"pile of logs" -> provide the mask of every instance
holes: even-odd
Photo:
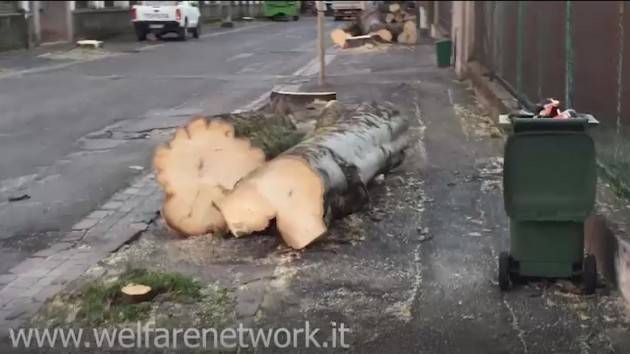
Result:
[[[363,11],[355,20],[347,24],[332,31],[331,36],[333,42],[342,48],[356,47],[367,42],[396,42],[404,44],[415,44],[418,37],[416,23],[416,17],[412,8],[408,5],[409,1],[388,1],[374,8]]]
[[[367,184],[376,176],[387,171],[401,163],[408,143],[408,120],[389,105],[364,104],[348,109],[332,101],[322,106],[316,124],[316,130],[309,132],[306,137],[275,157],[269,156],[271,141],[264,147],[248,135],[238,134],[249,130],[240,129],[234,125],[240,118],[236,115],[209,118],[197,117],[185,126],[178,128],[170,142],[157,148],[154,158],[156,178],[166,195],[162,208],[162,216],[169,227],[183,236],[228,232],[237,237],[265,230],[272,221],[283,240],[292,248],[301,249],[325,234],[332,219],[357,211],[367,204]],[[284,133],[287,120],[271,120],[260,118],[266,130],[273,130],[277,125]]]

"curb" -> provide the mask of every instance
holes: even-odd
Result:
[[[127,188],[115,194],[99,208],[88,215],[73,226],[71,231],[67,232],[61,240],[48,248],[40,251],[14,266],[5,274],[0,275],[0,280],[4,279],[4,283],[0,285],[0,338],[6,335],[10,328],[16,328],[32,315],[51,297],[64,288],[69,283],[79,278],[89,269],[109,254],[114,252],[146,230],[157,217],[162,196],[152,173],[139,177]]]
[[[630,221],[627,217],[628,201],[618,196],[601,178],[598,192],[596,209],[592,216],[587,219],[585,225],[585,248],[587,252],[595,255],[599,272],[606,282],[615,286],[620,292],[627,305],[630,305],[630,241],[626,235]]]
[[[495,81],[491,81],[483,74],[489,71],[478,63],[473,61],[468,64],[466,72],[466,78],[470,80],[474,90],[475,96],[479,98],[482,104],[487,108],[492,119],[497,123],[499,115],[506,113],[518,108],[518,102],[509,92]]]
[[[630,229],[630,219],[623,215],[628,213],[625,207],[628,203],[623,201],[609,188],[603,186],[605,180],[600,177],[597,200],[594,213],[585,222],[584,231],[585,251],[594,255],[597,261],[598,271],[606,282],[616,287],[620,292],[627,305],[630,305],[630,240],[626,239],[626,231]],[[476,96],[488,110],[493,120],[498,123],[498,114],[506,113],[518,107],[518,102],[509,92],[495,82],[491,81],[483,75],[487,70],[477,62],[469,62],[467,69],[467,77],[471,82]],[[620,206],[617,212],[610,208],[611,204]],[[628,223],[628,229],[624,226]]]

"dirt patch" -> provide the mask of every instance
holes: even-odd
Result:
[[[74,48],[74,49],[63,51],[46,53],[39,56],[39,57],[48,59],[59,60],[87,61],[101,59],[105,58],[119,56],[123,53],[112,52],[101,49],[78,48]]]
[[[504,134],[494,123],[494,122],[481,106],[480,104],[472,105],[468,105],[454,104],[453,107],[455,114],[459,120],[465,135],[468,140],[474,139],[476,142],[489,137],[494,138],[502,138]]]

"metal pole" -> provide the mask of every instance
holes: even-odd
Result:
[[[573,24],[572,13],[572,1],[566,1],[565,6],[566,6],[565,19],[565,107],[569,108],[573,108],[574,90],[573,63],[574,65],[572,33]]]
[[[526,2],[522,1],[517,1],[517,32],[516,65],[516,89],[519,94],[523,94],[523,73],[524,41],[524,37],[525,33],[524,24],[525,11]]]
[[[324,1],[317,1],[317,23],[318,45],[318,54],[320,66],[319,75],[319,84],[323,85],[325,81],[325,60],[324,37]]]
[[[421,10],[420,1],[416,1],[415,3],[416,13],[416,24],[417,30],[420,30],[421,28]]]
[[[33,26],[35,37],[35,42],[38,46],[41,42],[41,20],[40,15],[41,5],[40,1],[34,1],[31,3],[31,7],[30,9],[32,14]]]
[[[232,16],[232,1],[225,1],[227,4],[227,10],[226,17],[222,20],[221,27],[224,27],[229,28],[233,27]],[[221,11],[223,6],[223,0],[219,3],[221,4],[220,11]],[[223,16],[222,12],[221,12],[221,16]]]

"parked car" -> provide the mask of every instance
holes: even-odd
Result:
[[[140,41],[145,40],[148,34],[152,33],[159,37],[167,33],[176,33],[181,40],[186,40],[188,33],[192,34],[194,38],[199,38],[201,31],[201,16],[197,1],[142,1],[141,4],[132,6],[131,11],[132,20],[137,38]]]
[[[361,11],[366,10],[366,1],[334,1],[332,4],[333,15],[335,20],[340,20],[346,18],[355,18]]]

